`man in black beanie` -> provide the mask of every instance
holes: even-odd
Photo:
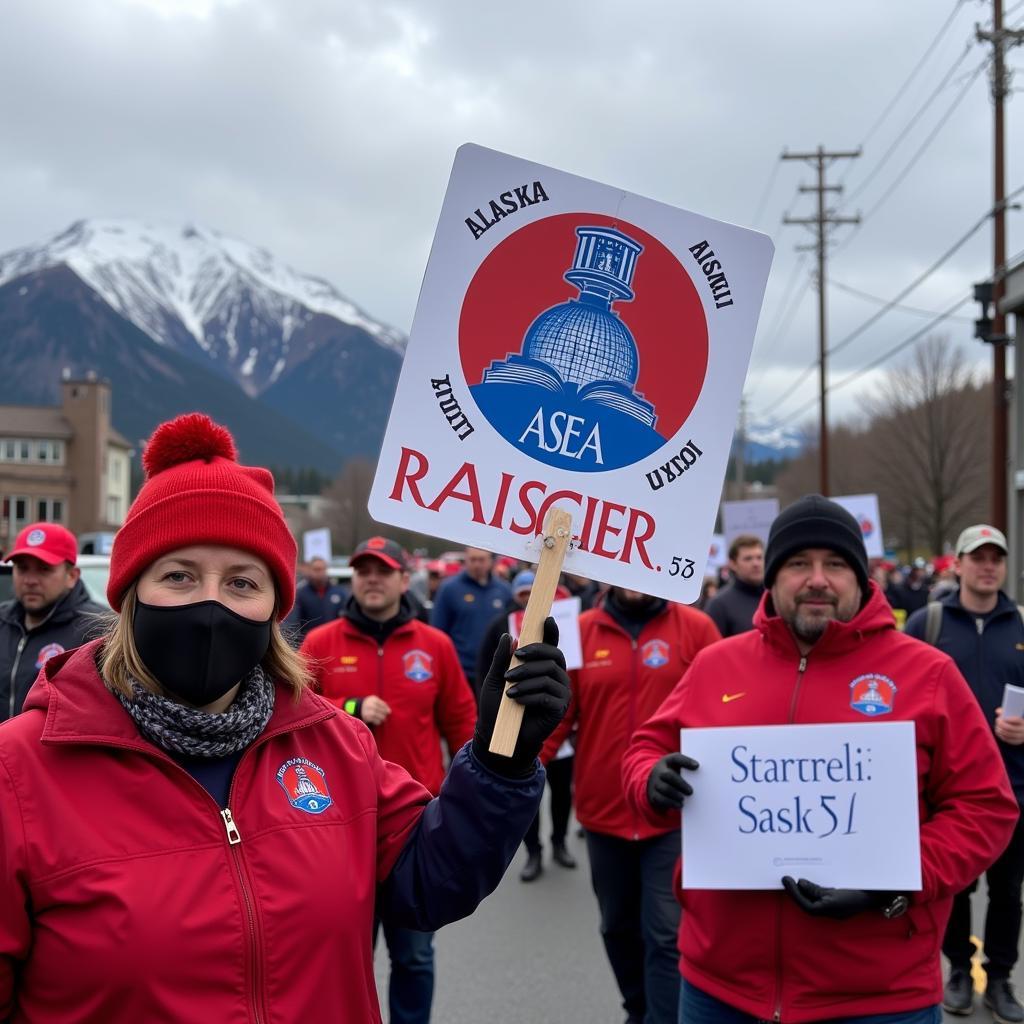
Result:
[[[724,639],[702,651],[654,715],[634,732],[622,764],[626,803],[647,826],[678,827],[685,798],[702,784],[698,764],[680,752],[680,728],[902,721],[915,722],[920,820],[921,890],[910,893],[821,886],[808,865],[808,878],[783,876],[772,891],[687,890],[679,933],[681,985],[680,1019],[697,1024],[722,1021],[751,1024],[758,1020],[860,1022],[881,1015],[894,1024],[932,1024],[941,1018],[942,986],[938,946],[955,895],[996,859],[1011,837],[1018,810],[986,720],[955,663],[946,655],[898,632],[886,598],[868,576],[867,558],[859,526],[849,511],[819,495],[808,495],[784,510],[772,525],[766,550],[765,593],[751,631]]]

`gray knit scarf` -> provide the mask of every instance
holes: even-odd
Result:
[[[243,750],[263,732],[273,712],[275,692],[273,683],[261,667],[257,665],[243,681],[234,701],[225,712],[217,714],[205,712],[151,692],[132,679],[132,696],[116,695],[145,738],[168,753],[207,758],[225,757]]]

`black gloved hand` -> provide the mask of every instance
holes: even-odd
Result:
[[[880,908],[886,903],[891,895],[885,892],[854,889],[825,888],[805,879],[796,880],[786,875],[782,880],[784,888],[801,909],[810,915],[844,920],[862,912]]]
[[[648,801],[655,810],[663,812],[680,809],[683,805],[686,796],[692,795],[693,791],[692,787],[680,774],[680,769],[697,770],[699,766],[695,760],[679,752],[664,755],[653,767],[649,775],[646,789]]]
[[[480,762],[497,774],[510,778],[526,778],[534,772],[536,759],[545,741],[562,719],[568,707],[570,695],[569,681],[562,652],[557,648],[558,628],[553,618],[548,617],[544,623],[543,642],[531,644],[516,650],[516,657],[524,663],[509,671],[512,643],[509,634],[504,634],[498,644],[489,670],[481,685],[478,718],[473,739],[473,753]],[[508,757],[490,752],[488,748],[507,679],[512,684],[508,695],[525,708],[513,756]]]

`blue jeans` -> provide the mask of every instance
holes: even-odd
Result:
[[[680,909],[672,886],[673,870],[680,851],[679,831],[639,841],[634,841],[588,831],[586,837],[593,889],[599,905],[601,933],[607,956],[623,998],[623,1006],[630,1020],[647,1024],[674,1024],[677,1013],[680,978],[678,967],[677,937]]]
[[[389,955],[390,967],[388,990],[389,1024],[429,1024],[435,977],[434,969],[433,932],[423,932],[382,924]],[[374,946],[381,922],[374,921]]]
[[[678,1024],[756,1024],[758,1018],[740,1011],[713,997],[683,979],[680,991],[679,1011]],[[821,1024],[942,1024],[942,1007],[937,1005],[923,1009],[852,1017],[832,1018]]]

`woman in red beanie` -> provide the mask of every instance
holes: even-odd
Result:
[[[196,413],[160,426],[144,452],[147,479],[115,541],[107,597],[118,615],[105,637],[48,661],[18,717],[0,725],[0,1020],[31,1023],[203,1021],[293,1024],[297,1021],[380,1022],[370,949],[373,914],[407,928],[430,930],[469,914],[500,880],[539,805],[544,780],[536,756],[568,704],[568,681],[551,619],[543,642],[516,651],[523,664],[509,673],[510,641],[503,636],[486,680],[474,740],[456,754],[442,791],[435,800],[402,769],[380,759],[368,728],[309,691],[306,665],[283,639],[279,624],[293,604],[295,548],[266,470],[238,465],[230,433]],[[511,759],[487,751],[506,677],[525,712],[520,737]]]

